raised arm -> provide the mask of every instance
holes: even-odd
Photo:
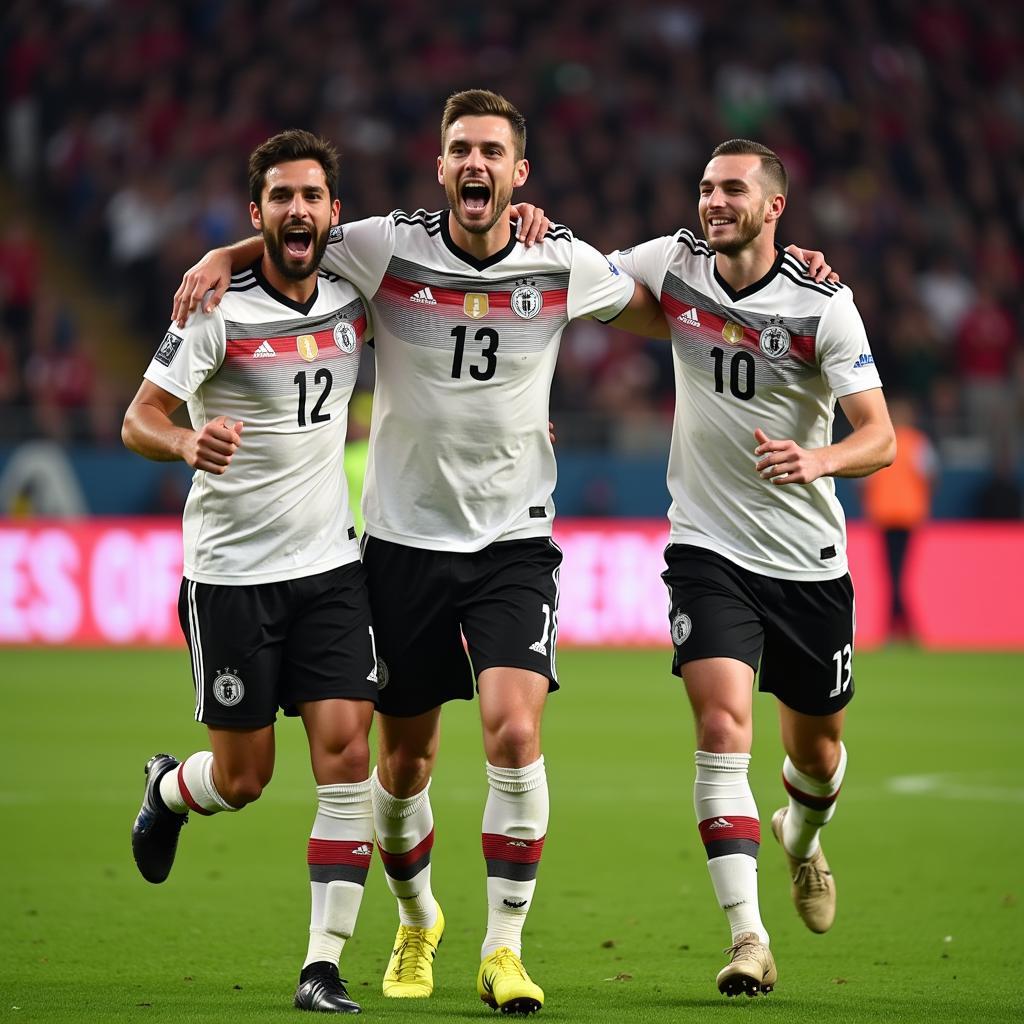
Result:
[[[759,428],[753,433],[758,446],[753,450],[758,459],[755,469],[765,479],[777,485],[808,483],[822,476],[849,477],[863,477],[891,464],[896,454],[895,436],[883,394],[880,387],[840,397],[839,402],[854,430],[840,442],[815,449],[804,449],[791,439],[772,439]]]
[[[203,306],[204,312],[210,313],[220,302],[230,283],[231,274],[250,265],[263,256],[264,246],[262,236],[254,236],[228,246],[212,250],[186,272],[173,300],[172,318],[182,329],[190,314],[206,296]]]

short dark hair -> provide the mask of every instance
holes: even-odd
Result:
[[[769,184],[785,197],[788,193],[788,174],[779,156],[772,150],[760,143],[745,139],[731,139],[720,144],[712,151],[711,158],[726,155],[751,155],[760,157],[762,174]]]
[[[301,129],[288,129],[268,139],[253,151],[249,159],[248,169],[250,196],[253,202],[259,206],[268,169],[285,162],[309,159],[319,162],[323,169],[331,199],[337,198],[337,184],[339,169],[339,157],[336,149],[328,140]]]
[[[510,124],[514,142],[514,153],[516,161],[524,158],[526,143],[526,121],[520,111],[506,98],[489,90],[471,89],[450,95],[444,107],[441,124],[441,148],[443,154],[445,146],[445,137],[448,130],[455,121],[464,116],[495,116],[505,118]]]

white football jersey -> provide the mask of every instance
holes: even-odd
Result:
[[[363,508],[367,535],[430,550],[477,551],[496,541],[551,535],[556,467],[548,432],[549,391],[561,335],[571,318],[590,316],[607,322],[618,315],[631,298],[635,283],[592,247],[574,238],[568,229],[555,225],[542,244],[528,249],[511,237],[507,246],[483,262],[455,246],[448,229],[448,211],[430,213],[420,210],[364,220],[334,229],[321,265],[349,279],[369,301],[373,315],[377,372]]]
[[[224,475],[196,471],[183,513],[184,576],[202,583],[235,585],[273,582],[313,575],[355,561],[359,556],[343,467],[348,407],[368,326],[365,306],[353,286],[321,270],[310,301],[301,305],[280,294],[264,279],[258,264],[235,275],[219,307],[208,315],[197,309],[181,332],[173,323],[145,373],[146,379],[187,403],[191,424],[197,429],[220,414],[243,422],[241,443]]]
[[[830,444],[836,398],[881,386],[863,325],[847,287],[813,282],[801,263],[781,250],[766,277],[737,293],[716,272],[713,251],[686,229],[616,253],[609,257],[658,296],[671,330],[676,390],[676,405],[668,472],[671,541],[705,547],[756,573],[786,579],[823,581],[847,572],[845,519],[830,476],[809,484],[775,485],[755,472],[755,427],[774,439],[791,439],[807,449]]]

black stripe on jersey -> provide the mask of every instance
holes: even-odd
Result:
[[[544,239],[548,239],[564,241],[572,241],[573,237],[571,230],[567,226],[553,222],[544,237]]]
[[[341,276],[320,268],[317,273],[319,277],[333,283],[341,280]]]
[[[805,278],[808,282],[829,290],[835,292],[840,291],[841,285],[826,281],[815,282],[810,274],[807,266],[791,254],[787,253],[783,250],[785,254],[783,260],[784,265],[789,269],[796,272],[799,277]]]
[[[232,283],[227,290],[229,292],[244,292],[259,287],[259,282],[251,278],[248,282],[240,283]]]
[[[390,216],[396,225],[421,226],[429,236],[435,236],[441,229],[442,212],[429,213],[422,209],[418,209],[412,215],[400,210],[393,211]]]
[[[693,255],[712,256],[713,254],[710,248],[705,240],[698,239],[689,229],[683,228],[676,233],[676,240],[678,244],[683,244],[690,250]]]
[[[782,276],[788,279],[798,286],[814,291],[827,297],[832,297],[838,292],[835,290],[828,290],[820,284],[814,283],[806,278],[801,279],[789,271],[788,267],[782,267],[779,272]]]
[[[509,292],[526,278],[542,291],[568,288],[570,276],[569,270],[526,274],[521,272],[494,279],[482,279],[469,273],[462,275],[446,270],[428,267],[393,255],[386,272],[389,275],[420,286],[440,287],[444,289],[483,292]]]
[[[332,327],[340,320],[352,321],[365,314],[365,308],[361,299],[357,298],[342,307],[313,318],[305,317],[301,318],[257,323],[225,320],[225,340],[241,340],[255,338],[281,337],[309,333]]]

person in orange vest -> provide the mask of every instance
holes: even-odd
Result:
[[[891,581],[891,610],[889,634],[892,638],[911,637],[912,631],[903,598],[903,568],[913,531],[929,518],[932,490],[938,467],[937,454],[927,435],[915,425],[916,411],[912,398],[899,396],[890,400],[889,407],[897,444],[896,458],[891,465],[864,479],[862,497],[863,508],[867,519],[883,532]]]

